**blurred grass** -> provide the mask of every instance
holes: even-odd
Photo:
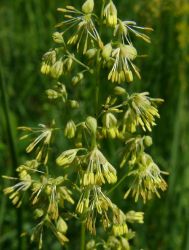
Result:
[[[147,45],[138,41],[139,50],[143,51],[149,55],[145,60],[138,60],[142,74],[142,81],[137,83],[135,88],[139,91],[149,90],[152,96],[164,98],[165,102],[160,109],[161,118],[158,122],[158,126],[154,128],[153,136],[154,144],[152,153],[161,168],[170,172],[169,181],[169,191],[162,195],[161,201],[156,199],[145,205],[132,205],[145,210],[145,224],[138,227],[138,236],[136,242],[136,249],[142,248],[146,250],[189,250],[189,158],[188,154],[189,150],[189,85],[188,81],[189,71],[189,39],[187,30],[189,30],[189,4],[187,0],[166,0],[141,0],[114,1],[119,5],[120,15],[132,20],[136,20],[139,24],[153,27],[155,31],[152,35],[152,45]],[[56,8],[73,1],[64,1],[56,0],[52,1],[42,0],[0,0],[0,57],[3,73],[5,77],[6,89],[9,99],[10,117],[14,140],[19,158],[19,164],[26,157],[23,144],[17,142],[16,126],[21,125],[31,125],[47,121],[53,117],[58,117],[59,124],[63,121],[64,114],[60,117],[51,105],[44,104],[44,91],[50,84],[48,80],[39,74],[41,55],[51,47],[51,34],[59,18],[56,12]],[[17,240],[16,219],[14,209],[10,203],[5,200],[1,193],[0,227],[0,249],[16,249]],[[2,93],[0,93],[0,155],[1,175],[11,170],[11,153],[7,144],[8,140],[6,121],[4,116],[2,102]],[[46,245],[51,244],[51,249],[61,249],[48,235]],[[24,222],[31,216],[24,212]],[[25,222],[23,226],[25,228],[32,226]],[[115,199],[121,199],[121,186],[119,195]],[[129,206],[124,201],[121,206]],[[114,150],[113,144],[108,146]],[[24,249],[35,249],[30,247]],[[1,190],[3,185],[1,181]],[[71,248],[74,249],[74,243]]]

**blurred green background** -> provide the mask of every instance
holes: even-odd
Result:
[[[137,60],[142,73],[142,81],[136,83],[137,91],[149,91],[151,96],[164,98],[165,102],[160,109],[161,118],[153,132],[153,138],[154,144],[151,152],[155,160],[162,169],[169,172],[168,183],[169,187],[167,192],[162,195],[162,199],[154,199],[146,205],[138,204],[139,208],[145,210],[145,224],[137,227],[137,236],[134,249],[155,250],[189,250],[189,4],[188,0],[116,0],[120,16],[130,20],[134,20],[141,25],[153,27],[152,42],[151,46],[139,41],[137,46],[144,54],[148,54],[147,58]],[[58,111],[46,101],[44,90],[50,86],[50,81],[40,75],[40,64],[42,55],[51,47],[52,43],[51,35],[54,30],[55,24],[60,21],[60,16],[56,11],[56,7],[61,7],[67,3],[74,4],[75,1],[47,0],[0,0],[0,79],[1,83],[0,98],[0,175],[14,174],[14,169],[27,157],[24,151],[24,144],[18,143],[17,126],[24,125],[32,126],[40,123],[44,123],[53,117],[58,117]],[[0,249],[20,250],[30,249],[37,249],[30,245],[27,238],[22,241],[22,249],[18,247],[18,235],[21,225],[25,229],[31,227],[29,209],[26,204],[21,210],[16,211],[8,199],[1,194],[4,184],[1,178],[0,187]],[[61,249],[59,245],[48,235],[45,239],[46,249]],[[7,123],[5,101],[9,108],[10,128]],[[7,98],[2,93],[3,82]],[[80,5],[81,0],[75,2]],[[78,249],[73,245],[72,249]],[[51,244],[49,248],[47,244]],[[64,115],[63,113],[60,122]]]

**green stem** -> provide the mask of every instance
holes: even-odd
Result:
[[[85,250],[85,225],[83,221],[81,224],[81,248],[79,249],[84,250]]]
[[[0,64],[1,81],[0,88],[1,88],[2,98],[2,104],[5,117],[6,124],[7,128],[7,137],[10,150],[10,154],[12,163],[12,167],[10,171],[11,173],[15,172],[14,175],[17,172],[13,171],[16,166],[18,165],[16,149],[11,123],[10,118],[10,114],[8,98],[5,85],[5,81],[2,68]],[[20,236],[22,232],[22,211],[20,207],[17,211],[17,227],[18,243],[17,248],[18,246],[18,250],[22,250],[22,239]]]
[[[99,98],[100,82],[100,71],[101,67],[100,58],[101,60],[100,55],[100,50],[98,50],[96,64],[97,62],[96,78],[95,95],[95,115],[97,119],[98,117],[98,110]],[[103,21],[103,12],[105,4],[105,0],[103,0],[102,3],[101,11],[100,20],[99,35],[101,35],[102,31]]]
[[[111,188],[107,193],[108,194],[112,193],[125,179],[128,175],[127,173],[119,180],[120,181],[116,183],[116,185]]]

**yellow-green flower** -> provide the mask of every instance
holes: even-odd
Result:
[[[91,13],[87,13],[92,10],[92,7],[90,11],[85,11],[83,6],[83,11],[78,11],[75,7],[71,6],[67,6],[65,9],[61,8],[57,9],[60,11],[66,14],[63,16],[68,19],[67,20],[62,22],[56,26],[67,26],[67,29],[66,29],[62,32],[63,34],[69,30],[70,29],[74,28],[75,31],[73,35],[69,38],[67,44],[77,44],[77,50],[79,50],[81,46],[82,43],[84,45],[83,46],[82,50],[84,54],[86,53],[91,44],[96,43],[101,47],[102,47],[102,42],[98,32],[95,26]],[[89,0],[85,2],[86,6],[91,5],[91,0]]]
[[[153,29],[148,27],[141,27],[136,25],[136,22],[132,21],[122,21],[119,19],[114,31],[114,36],[121,36],[122,40],[123,43],[127,42],[127,43],[132,45],[132,43],[130,39],[129,33],[133,33],[136,36],[140,38],[149,43],[150,43],[150,37],[143,33],[138,31],[137,29],[141,30],[152,31],[153,31]]]
[[[47,126],[43,124],[39,124],[38,127],[38,128],[25,127],[21,127],[17,128],[20,129],[27,133],[19,139],[21,139],[21,140],[26,138],[31,135],[39,134],[29,145],[26,149],[26,152],[29,153],[33,151],[34,150],[36,150],[37,155],[36,156],[36,160],[44,162],[44,164],[46,164],[48,160],[48,156],[49,146],[51,141],[52,135],[54,128],[50,127],[47,127]]]
[[[125,199],[131,192],[131,194],[135,199],[135,201],[137,201],[139,197],[140,195],[145,203],[147,200],[152,199],[152,198],[154,194],[160,197],[159,190],[165,191],[167,189],[167,185],[165,181],[162,177],[161,174],[168,174],[165,172],[161,171],[157,165],[154,162],[150,155],[143,153],[143,154],[137,164],[136,168],[131,171],[128,175],[129,176],[133,176],[134,178],[130,188],[129,188],[124,197]]]
[[[140,79],[139,69],[138,71],[137,67],[131,62],[137,57],[137,52],[135,48],[131,45],[120,44],[113,50],[112,55],[114,62],[113,66],[107,78],[113,82],[117,82],[120,83],[125,81],[130,82],[134,81],[133,80],[133,75],[131,69],[131,67]]]
[[[137,126],[141,126],[144,131],[146,131],[146,129],[150,131],[152,130],[151,127],[155,125],[156,125],[155,120],[156,116],[158,119],[160,116],[156,107],[157,104],[163,102],[163,100],[161,99],[150,98],[148,95],[150,93],[146,92],[142,92],[144,93],[140,93],[132,94],[129,98],[129,100],[125,102],[128,107],[127,111],[125,112],[124,119],[124,131],[128,131],[135,132],[137,127]]]
[[[84,186],[93,185],[100,185],[104,183],[105,183],[105,179],[106,179],[108,183],[114,183],[117,181],[117,177],[115,168],[109,163],[105,157],[96,146],[88,155],[87,160],[88,162],[87,169],[84,173],[83,178],[83,184]]]

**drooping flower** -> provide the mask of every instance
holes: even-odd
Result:
[[[115,183],[117,180],[116,171],[114,167],[109,163],[105,157],[96,146],[88,155],[86,161],[88,161],[87,169],[86,170],[83,175],[83,184],[84,186],[93,185],[101,185],[103,182],[104,184],[106,179],[108,183]]]
[[[131,45],[120,44],[113,50],[112,55],[114,62],[113,66],[107,78],[113,82],[117,82],[120,83],[125,81],[130,82],[134,81],[133,80],[133,74],[131,70],[131,67],[139,78],[140,78],[139,70],[137,68],[132,62],[137,56],[137,52],[135,48]]]
[[[91,8],[91,0],[87,0],[89,1],[85,1],[86,5],[83,5],[82,11],[77,10],[76,8],[72,6],[67,6],[64,10],[63,8],[59,8],[58,10],[66,14],[63,16],[69,20],[64,21],[57,25],[57,27],[62,26],[62,25],[68,27],[62,32],[63,34],[69,30],[70,29],[74,28],[75,32],[74,33],[69,39],[67,43],[68,44],[77,44],[77,49],[79,50],[81,46],[82,42],[83,44],[83,48],[82,50],[84,55],[87,52],[88,48],[91,43],[95,42],[100,46],[98,47],[102,47],[102,42],[99,34],[96,28],[92,17],[92,13],[91,12],[93,8]],[[89,6],[91,11],[84,11],[87,7],[89,10]]]
[[[131,192],[131,194],[135,199],[135,201],[137,201],[140,195],[145,203],[148,200],[152,198],[154,194],[160,197],[159,190],[165,191],[167,189],[167,185],[165,181],[162,177],[161,174],[168,174],[168,173],[161,171],[157,165],[154,162],[150,155],[143,153],[143,154],[137,164],[136,168],[131,171],[128,175],[129,176],[133,176],[134,178],[133,182],[132,182],[131,186],[125,194],[124,198],[128,198],[127,197]]]
[[[82,192],[81,196],[77,205],[76,210],[79,214],[85,214],[85,218],[86,218],[85,222],[87,228],[91,233],[96,234],[96,219],[98,213],[101,216],[101,220],[104,228],[106,228],[110,226],[111,221],[108,216],[108,213],[109,209],[113,210],[113,204],[109,198],[102,192],[101,187],[97,186],[93,186],[90,188],[85,188]]]
[[[150,37],[147,35],[137,30],[138,29],[140,30],[153,31],[153,29],[148,27],[141,27],[136,25],[136,22],[132,21],[122,21],[119,19],[118,18],[118,23],[115,28],[114,31],[114,36],[121,36],[122,42],[124,44],[126,40],[126,42],[132,45],[132,43],[130,39],[129,33],[133,33],[136,36],[140,38],[149,43],[150,43]]]
[[[125,103],[128,107],[127,111],[125,112],[124,119],[124,130],[127,131],[135,132],[136,131],[136,127],[140,125],[144,131],[148,130],[151,131],[151,127],[155,125],[156,125],[155,120],[156,116],[158,119],[160,116],[156,107],[157,104],[163,102],[163,100],[161,99],[150,98],[148,95],[150,93],[146,92],[142,92],[144,93],[138,93],[132,94],[129,98]]]
[[[117,11],[116,7],[113,2],[114,1],[110,0],[108,4],[105,6],[104,11],[105,21],[107,25],[112,26],[114,27],[117,23]]]
[[[103,121],[102,133],[104,136],[105,137],[116,138],[119,134],[117,123],[117,119],[114,115],[114,114],[110,112],[106,112],[103,116],[102,123]]]
[[[22,130],[27,133],[27,134],[21,137],[20,140],[24,139],[31,135],[40,134],[40,135],[35,138],[34,141],[31,142],[26,149],[26,152],[29,153],[33,151],[35,149],[37,154],[36,156],[36,160],[40,162],[41,161],[45,163],[43,164],[46,164],[48,160],[49,146],[51,141],[52,135],[52,133],[54,129],[53,127],[47,127],[47,126],[43,124],[39,124],[37,128],[27,127],[19,127],[18,129]]]

